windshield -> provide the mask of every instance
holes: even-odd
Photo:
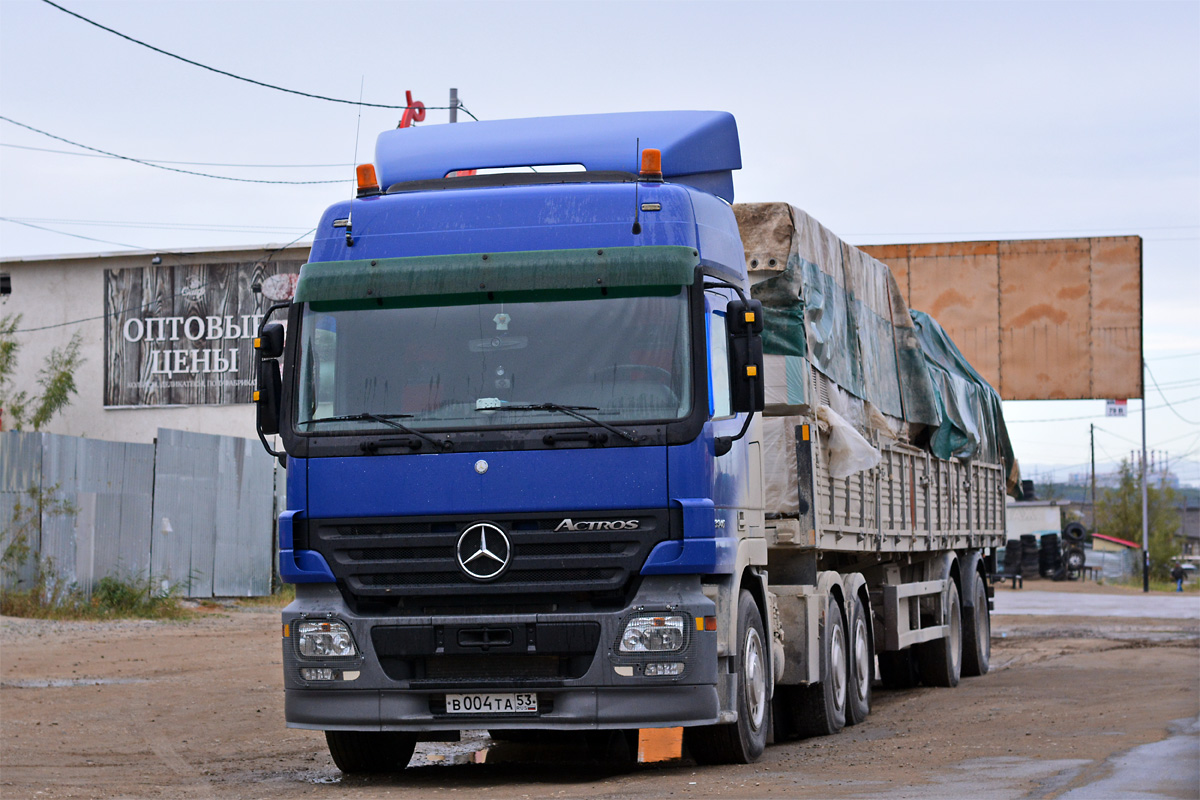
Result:
[[[571,408],[607,424],[675,420],[687,416],[692,405],[686,290],[670,295],[407,308],[361,308],[327,311],[306,307],[301,327],[296,426],[301,433],[388,430],[387,419],[411,429],[456,429],[587,423],[555,406]]]

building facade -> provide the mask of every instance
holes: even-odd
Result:
[[[20,316],[15,338],[20,348],[12,386],[39,395],[38,374],[52,351],[66,347],[78,335],[83,362],[75,374],[77,393],[68,406],[43,428],[48,432],[126,442],[152,442],[159,427],[192,432],[255,437],[252,391],[254,384],[253,337],[263,316],[273,303],[289,300],[301,265],[307,260],[309,248],[305,245],[175,252],[135,251],[1,260],[0,272],[10,293],[0,295],[0,317]],[[12,429],[11,414],[3,413],[0,429]]]

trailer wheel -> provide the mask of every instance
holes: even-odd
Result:
[[[948,634],[943,638],[915,645],[919,672],[922,682],[929,686],[954,687],[958,685],[961,673],[963,647],[961,607],[957,585],[949,579],[946,589],[941,596],[943,611],[943,619],[948,627]]]
[[[742,590],[739,599],[738,630],[738,654],[735,660],[737,675],[737,706],[738,718],[736,723],[685,728],[685,741],[692,757],[701,764],[752,763],[758,759],[765,748],[769,719],[770,700],[768,662],[769,654],[766,648],[761,617],[756,601],[748,591]]]
[[[851,725],[864,721],[869,714],[871,702],[871,691],[875,653],[865,610],[860,597],[853,597],[850,603],[849,626],[849,681],[846,711],[846,724]]]
[[[793,720],[799,734],[804,737],[829,735],[839,732],[846,723],[849,674],[847,636],[841,608],[836,598],[831,594],[826,601],[825,620],[820,637],[820,683],[796,688],[796,705],[793,711]]]
[[[406,767],[415,750],[416,737],[409,734],[390,732],[364,731],[325,731],[328,748],[336,766],[345,774],[398,772]]]
[[[974,581],[974,604],[970,612],[963,615],[963,659],[961,671],[962,675],[967,677],[984,675],[988,672],[990,663],[990,614],[984,580],[982,576],[976,575]]]

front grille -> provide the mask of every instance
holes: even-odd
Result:
[[[558,621],[554,622],[492,622],[383,626],[372,627],[371,638],[381,667],[391,680],[407,681],[413,686],[448,686],[458,684],[484,684],[509,687],[558,686],[565,679],[578,678],[585,674],[593,661],[600,641],[601,625],[591,621]]]
[[[408,597],[443,598],[507,595],[527,597],[541,595],[621,595],[626,591],[655,545],[671,536],[668,512],[651,510],[580,514],[565,512],[534,517],[526,515],[459,516],[453,517],[352,520],[312,520],[310,546],[322,553],[345,591],[354,601],[393,601]],[[511,563],[505,572],[492,582],[479,582],[468,577],[458,566],[455,549],[463,530],[480,521],[488,521],[504,529],[511,543]],[[568,518],[577,524],[599,520],[638,520],[636,530],[553,530]]]

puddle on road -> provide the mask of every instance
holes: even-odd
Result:
[[[116,685],[146,683],[149,679],[137,678],[93,678],[82,677],[69,679],[51,679],[4,681],[0,682],[0,688],[64,688],[84,686]]]
[[[342,781],[342,772],[335,770],[329,770],[327,771],[307,771],[299,774],[298,776],[302,782],[317,785],[323,785],[340,784]]]
[[[486,762],[490,750],[496,747],[497,743],[493,741],[486,730],[466,730],[461,732],[460,742],[431,742],[418,744],[410,763],[410,767],[438,765],[439,766],[451,766]]]

